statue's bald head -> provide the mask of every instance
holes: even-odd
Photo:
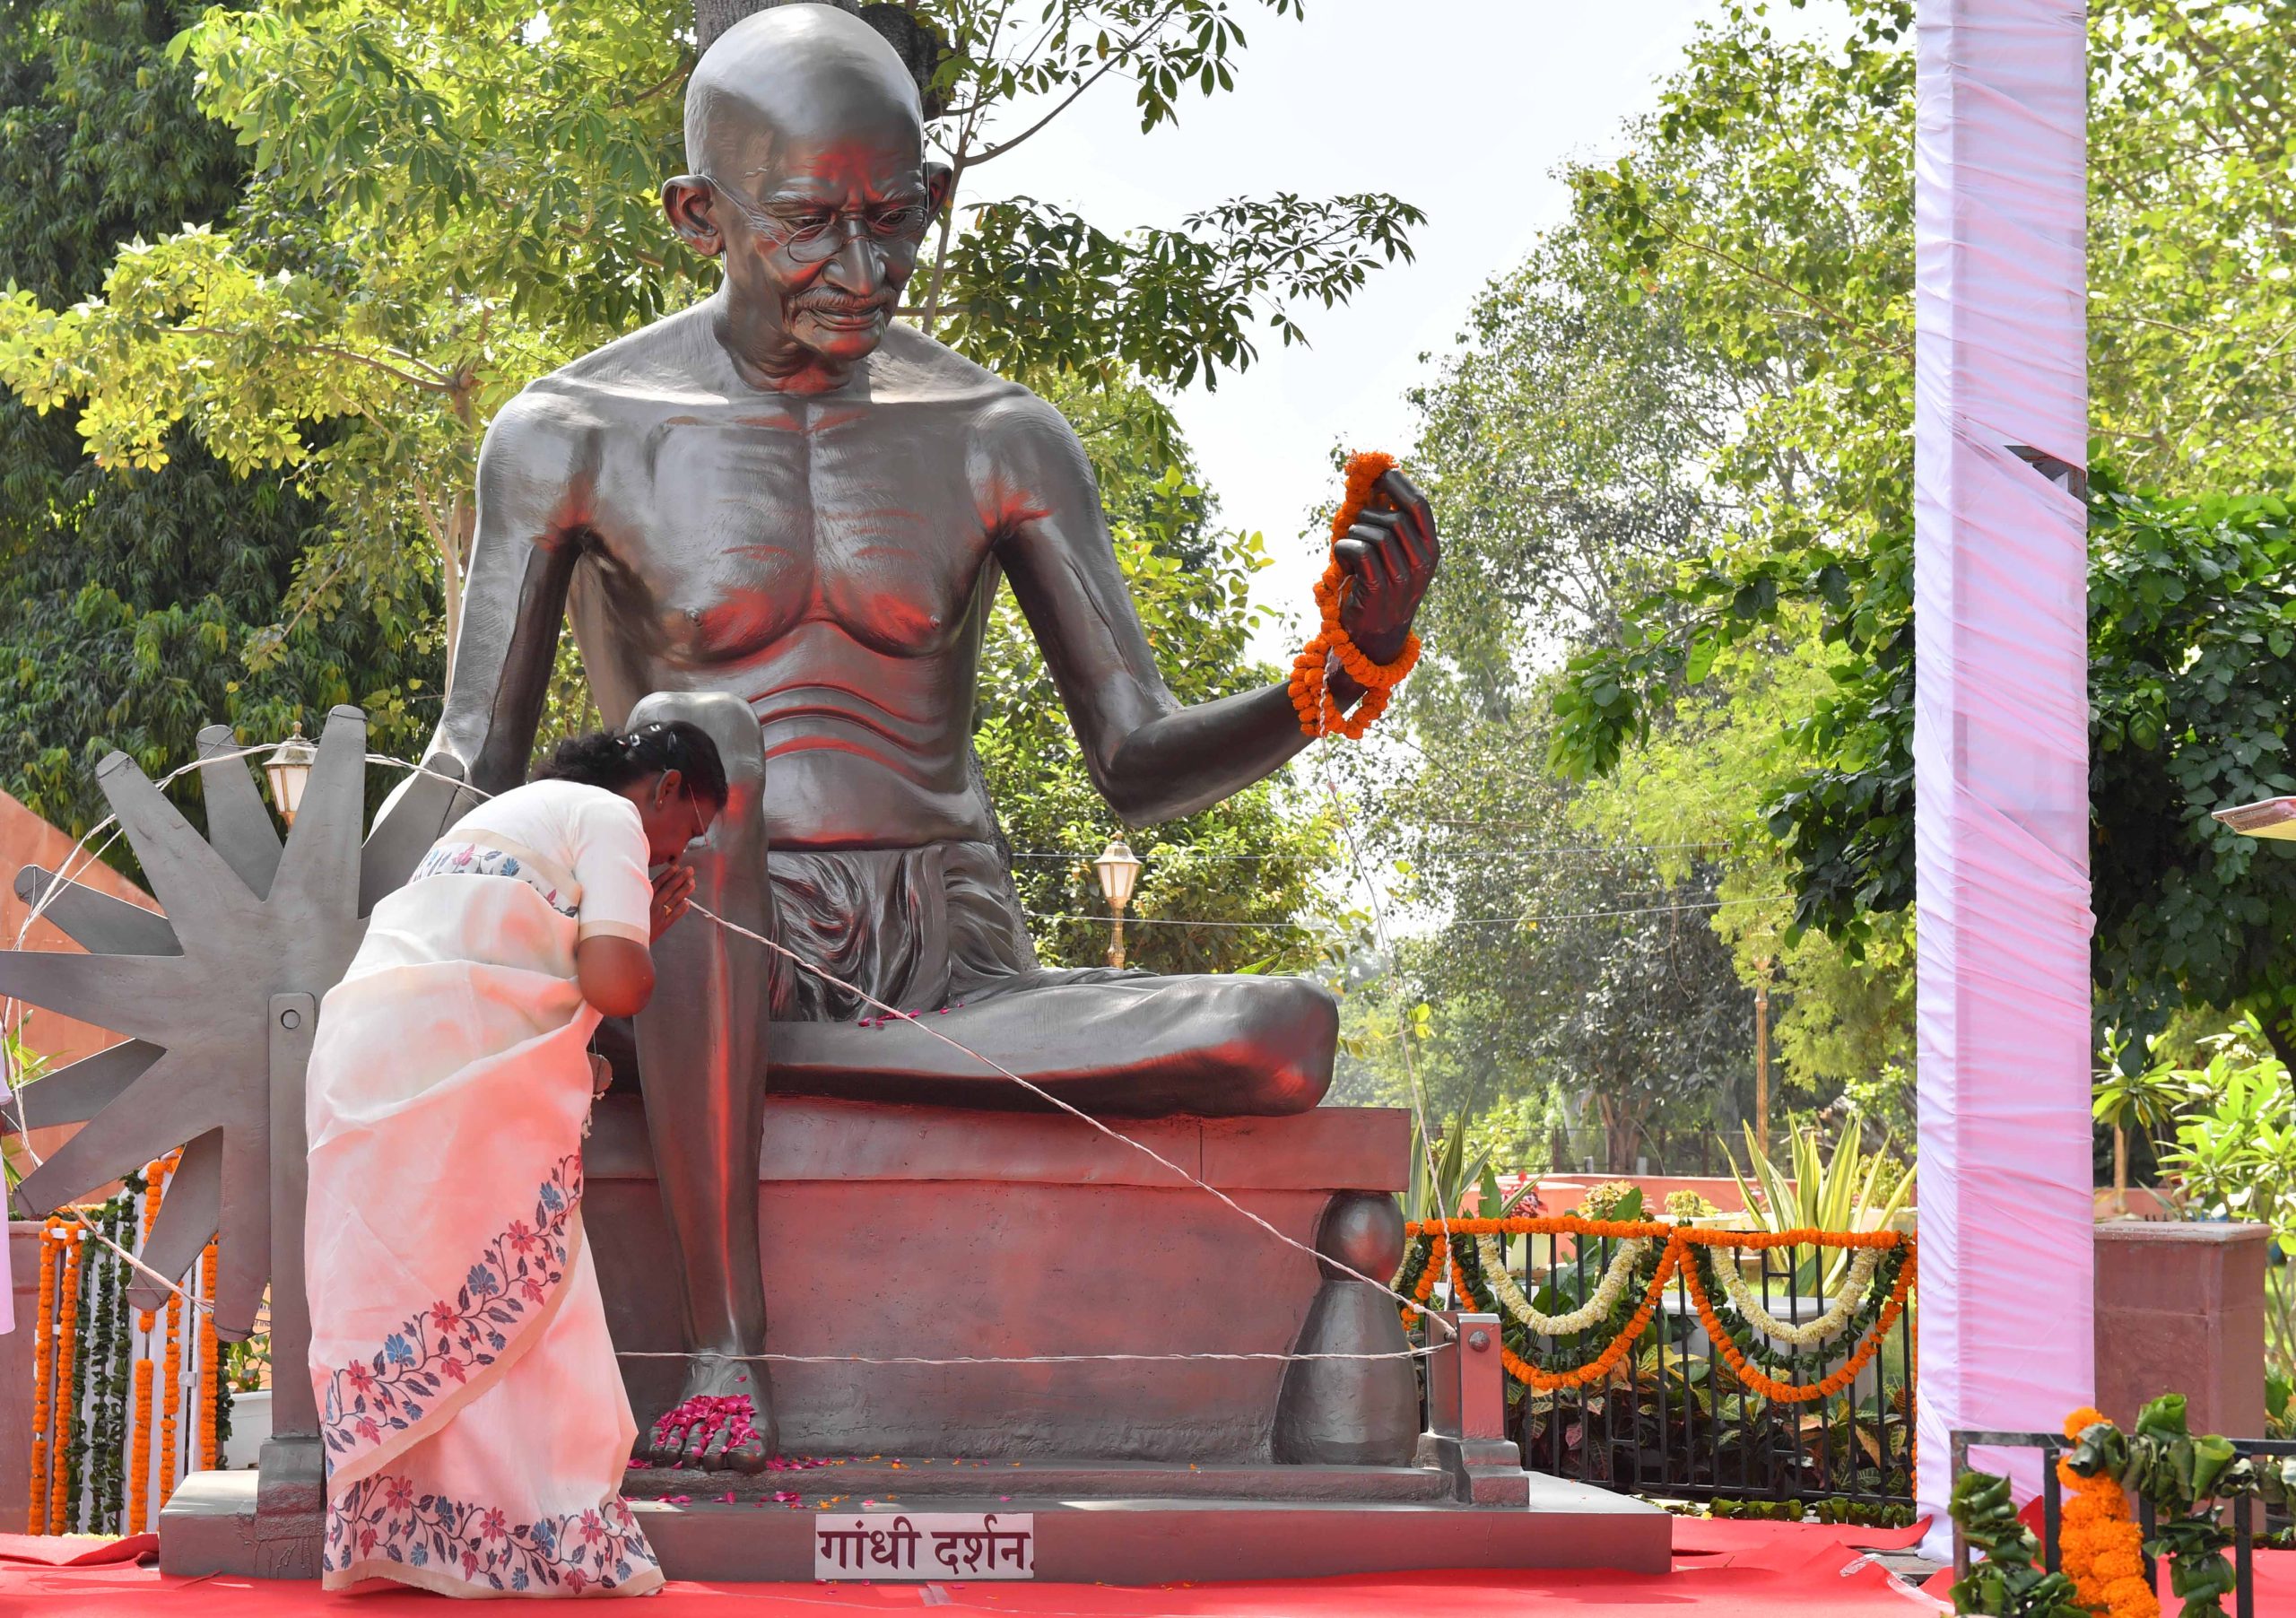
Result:
[[[831,4],[796,3],[754,13],[726,31],[703,55],[688,83],[683,133],[690,170],[727,180],[748,177],[779,147],[793,143],[817,148],[857,141],[879,150],[899,143],[922,154],[922,117],[917,83],[891,46],[870,25]]]

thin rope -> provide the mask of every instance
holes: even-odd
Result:
[[[900,1010],[820,967],[776,941],[716,914],[699,903],[689,900],[689,909],[729,932],[759,944],[826,982],[847,992],[891,1018],[905,1022],[1005,1077],[1040,1100],[1089,1125],[1092,1128],[1157,1162],[1183,1181],[1205,1191],[1284,1245],[1379,1290],[1408,1307],[1418,1307],[1387,1283],[1377,1280],[1289,1235],[1231,1196],[1139,1141],[1123,1134],[1054,1093],[947,1035],[916,1014]]]
[[[778,1363],[945,1367],[1104,1362],[1250,1361],[1378,1361],[1423,1357],[1440,1352],[1440,1344],[1392,1351],[1283,1353],[1276,1352],[1113,1353],[997,1356],[871,1356],[770,1353],[735,1354],[714,1351],[616,1351],[619,1358],[687,1360],[700,1359],[742,1363]]]
[[[1444,926],[1510,926],[1582,920],[1707,911],[1737,905],[1786,902],[1793,896],[1781,894],[1583,912],[1540,914],[1498,918],[1453,918],[1439,924]],[[1168,926],[1190,927],[1320,931],[1327,929],[1315,923],[1279,918],[1262,921],[1179,918],[1126,916],[1126,926]],[[1112,918],[1079,913],[1040,912],[1024,909],[1022,913],[1031,919],[1108,925]],[[1358,875],[1367,890],[1374,886],[1367,876]]]
[[[1144,1144],[1114,1129],[1070,1103],[915,1017],[840,979],[771,939],[730,921],[696,902],[688,908],[724,929],[758,944],[890,1016],[903,1021],[987,1066],[1057,1109],[1078,1118],[1101,1133],[1153,1160],[1185,1182],[1204,1190],[1286,1246],[1381,1291],[1408,1308],[1414,1302],[1383,1281],[1377,1280],[1287,1234],[1234,1199]],[[74,858],[83,853],[92,838],[116,824],[117,816],[108,816],[84,834],[29,913],[18,934],[18,949],[51,898],[63,890]],[[209,1307],[100,1232],[75,1208],[72,1210],[74,1219],[96,1239],[115,1250],[133,1266],[196,1309]],[[30,1145],[20,1084],[15,1078],[13,1049],[6,1053],[5,1073],[10,1101],[15,1111],[19,1137],[37,1168],[42,1160]],[[271,749],[258,745],[196,760],[178,768],[154,784],[162,789],[190,771],[209,764],[245,759]],[[432,776],[485,797],[491,796],[460,780],[411,761],[369,752],[365,761]],[[19,1027],[20,1004],[13,996],[6,1000],[4,1013],[8,1028]],[[1426,1141],[1422,1117],[1422,1144]]]
[[[1318,721],[1318,734],[1312,746],[1321,778],[1335,805],[1343,839],[1347,848],[1356,880],[1362,884],[1370,901],[1375,937],[1383,954],[1391,963],[1395,958],[1378,887],[1370,880],[1347,806],[1329,770],[1330,733]],[[1448,1222],[1451,1214],[1445,1198],[1434,1153],[1434,1136],[1431,1131],[1423,1084],[1416,1068],[1408,1027],[1399,1028],[1398,1043],[1405,1068],[1406,1087],[1416,1122],[1430,1197],[1434,1201],[1438,1214]],[[1440,1315],[1421,1309],[1416,1300],[1409,1300],[1405,1307],[1431,1321],[1440,1321]],[[1464,1131],[1467,1122],[1462,1115],[1458,1126]]]
[[[1609,855],[1622,859],[1639,853],[1726,847],[1718,841],[1665,844],[1629,843],[1597,845],[1529,847],[1496,846],[1444,852],[1439,857],[1444,860],[1517,858],[1538,856]],[[1309,857],[1300,855],[1258,855],[1200,853],[1184,845],[1176,849],[1152,848],[1136,854],[1144,865],[1164,860],[1198,864],[1207,863],[1283,864],[1305,863]],[[1013,851],[1010,857],[1019,860],[1091,864],[1099,857],[1098,852]]]

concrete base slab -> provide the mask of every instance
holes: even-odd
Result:
[[[1671,1566],[1671,1518],[1647,1502],[1564,1479],[1526,1474],[1529,1507],[1462,1506],[1439,1498],[1406,1498],[1426,1475],[1416,1468],[979,1467],[1003,1490],[955,1481],[972,1466],[859,1464],[740,1480],[716,1473],[631,1473],[631,1506],[670,1577],[701,1580],[811,1583],[814,1577],[814,1513],[822,1501],[837,1511],[891,1518],[909,1509],[1034,1516],[1037,1580],[1131,1584],[1290,1578],[1448,1568],[1519,1569],[1596,1567],[1661,1574]],[[209,1472],[185,1480],[160,1517],[162,1571],[191,1578],[215,1572],[259,1576],[253,1474]],[[1293,1497],[1253,1499],[1212,1492],[1223,1488],[1292,1489]],[[654,1485],[674,1483],[689,1499],[674,1502],[648,1497]],[[803,1488],[798,1504],[773,1501],[774,1491]],[[1121,1483],[1164,1492],[1112,1493]],[[1057,1480],[1071,1487],[1067,1494],[1039,1492]],[[1371,1498],[1314,1498],[1318,1489]]]
[[[865,1500],[897,1505],[929,1501],[937,1511],[947,1498],[1026,1497],[1036,1500],[1096,1501],[1146,1498],[1356,1503],[1456,1503],[1455,1478],[1440,1467],[1346,1466],[1224,1465],[1184,1466],[1126,1462],[1020,1462],[873,1457],[752,1475],[690,1469],[634,1468],[627,1473],[622,1493],[633,1503],[683,1495],[698,1501],[748,1505],[783,1493],[796,1493],[809,1509],[832,1500],[848,1508]]]
[[[214,1574],[259,1576],[256,1522],[258,1474],[251,1469],[236,1471],[213,1470],[193,1473],[181,1480],[159,1514],[160,1561],[162,1573],[194,1578]]]

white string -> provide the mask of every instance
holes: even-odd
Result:
[[[856,985],[847,982],[772,939],[722,918],[697,902],[689,901],[689,909],[729,932],[755,942],[830,984],[842,989],[890,1017],[908,1024],[985,1066],[1043,1100],[1157,1162],[1183,1181],[1205,1191],[1288,1247],[1376,1288],[1409,1308],[1418,1305],[1385,1282],[1377,1280],[1287,1234],[1226,1194],[1139,1141],[1115,1129],[1063,1099],[943,1032],[917,1015],[883,1002]]]
[[[1330,731],[1320,723],[1313,747],[1320,775],[1334,803],[1356,880],[1363,885],[1371,906],[1375,940],[1391,963],[1394,958],[1378,886],[1370,881],[1346,805],[1329,770]],[[1423,1086],[1416,1069],[1408,1026],[1399,1029],[1398,1044],[1405,1068],[1406,1086],[1417,1124],[1422,1160],[1428,1175],[1428,1192],[1447,1228],[1450,1218],[1434,1155],[1434,1137],[1430,1128]],[[1439,1314],[1422,1309],[1416,1300],[1406,1300],[1406,1306],[1425,1319],[1444,1324]],[[1462,1114],[1457,1127],[1464,1130],[1467,1122]]]
[[[22,1023],[23,1005],[15,996],[0,997],[0,1028],[11,1037],[0,1043],[0,1082],[4,1082],[20,1147],[31,1159],[35,1172],[45,1161],[31,1143],[22,1092],[27,1083],[19,1081],[15,1042]],[[13,947],[21,952],[31,928],[56,897],[76,882],[73,861],[86,853],[88,861],[78,869],[84,873],[117,839],[117,830],[91,853],[87,845],[99,834],[117,827],[117,816],[107,815],[81,836],[28,910]],[[178,1278],[164,1276],[129,1249],[100,1231],[76,1204],[64,1209],[88,1237],[114,1252],[134,1270],[157,1283],[195,1311],[214,1312],[213,1307],[182,1288]],[[153,783],[161,791],[186,774],[206,764],[241,760],[275,750],[274,744],[222,752],[188,761]]]
[[[1440,1344],[1394,1351],[1283,1353],[1278,1352],[1120,1353],[954,1357],[838,1355],[769,1353],[735,1355],[716,1351],[616,1351],[619,1358],[691,1360],[700,1359],[744,1363],[762,1362],[944,1367],[1098,1362],[1246,1361],[1361,1361],[1418,1358],[1440,1352]]]
[[[696,902],[689,908],[727,931],[761,944],[883,1013],[914,1026],[995,1071],[1053,1106],[1082,1120],[1098,1131],[1153,1160],[1185,1182],[1203,1189],[1285,1245],[1381,1291],[1407,1308],[1417,1305],[1385,1281],[1377,1280],[1292,1237],[1220,1190],[1137,1140],[1118,1132],[1065,1100],[908,1013],[840,979],[771,939],[726,919]],[[54,895],[63,891],[74,858],[83,853],[92,838],[116,823],[117,816],[108,816],[84,834],[29,913],[19,932],[16,947],[21,949],[30,927]],[[162,1276],[135,1256],[98,1231],[75,1207],[69,1211],[84,1229],[126,1260],[130,1265],[196,1309],[211,1308],[182,1289],[174,1279]],[[4,1066],[10,1102],[14,1109],[19,1136],[38,1168],[42,1160],[30,1145],[21,1088],[16,1080],[12,1051]],[[154,784],[162,789],[187,773],[204,765],[244,759],[271,749],[259,746],[216,754],[185,764]],[[491,796],[459,779],[386,754],[365,754],[367,761],[427,774],[485,797]],[[12,996],[4,1004],[6,1025],[13,1029],[20,1005]],[[1231,1358],[1239,1356],[1207,1354],[1168,1356],[1110,1356],[1119,1358]],[[1276,1354],[1272,1359],[1357,1356],[1291,1356]],[[1428,1141],[1422,1114],[1422,1144]],[[981,1360],[962,1362],[993,1363],[995,1360]],[[1391,1352],[1372,1358],[1397,1357]],[[1427,1318],[1439,1321],[1439,1315]]]
[[[1509,926],[1548,924],[1577,920],[1707,911],[1736,905],[1787,902],[1794,897],[1790,893],[1585,912],[1541,914],[1496,918],[1450,918],[1441,922],[1444,926]],[[1318,924],[1280,918],[1255,921],[1198,919],[1126,916],[1126,926],[1170,926],[1191,927],[1328,931]],[[1022,911],[1031,919],[1108,925],[1112,918],[1076,913]],[[1368,890],[1373,884],[1359,872],[1359,879]]]
[[[1642,852],[1722,848],[1726,846],[1718,839],[1701,842],[1667,843],[1630,843],[1538,847],[1497,845],[1461,850],[1446,850],[1437,857],[1446,861],[1605,854],[1624,861],[1627,856]],[[1186,844],[1176,848],[1156,848],[1137,853],[1144,865],[1161,862],[1191,863],[1307,864],[1303,855],[1254,855],[1199,852]],[[1055,851],[1013,851],[1010,857],[1016,860],[1089,864],[1098,858],[1098,850],[1078,853]],[[1445,823],[1422,821],[1420,824]]]

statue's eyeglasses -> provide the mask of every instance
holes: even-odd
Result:
[[[740,210],[760,233],[799,264],[821,263],[838,253],[850,238],[867,240],[883,254],[913,255],[920,246],[931,215],[922,201],[893,202],[851,209],[807,209],[785,215],[765,212],[732,187],[706,175],[716,191]]]

